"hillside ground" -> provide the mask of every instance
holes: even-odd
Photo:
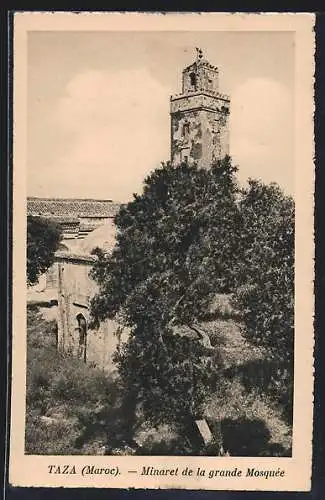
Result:
[[[178,454],[187,453],[182,444],[182,436],[177,435],[166,425],[156,431],[143,422],[134,438],[134,447],[127,445],[124,440],[126,423],[121,412],[121,394],[117,377],[58,352],[56,346],[56,325],[54,321],[47,321],[35,307],[28,309],[27,350],[27,398],[25,448],[27,454],[77,455],[122,454]],[[242,336],[240,326],[233,318],[207,320],[200,325],[208,334],[215,353],[215,362],[219,364],[222,376],[216,393],[209,395],[205,412],[206,418],[220,423],[224,450],[232,456],[291,456],[291,426],[284,414],[281,404],[268,392],[262,351],[249,345]]]

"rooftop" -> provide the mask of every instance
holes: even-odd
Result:
[[[80,263],[88,263],[90,264],[96,262],[97,258],[95,256],[87,254],[75,253],[70,252],[68,251],[60,250],[55,253],[55,259],[58,261],[68,261]]]
[[[70,198],[47,198],[27,197],[27,214],[30,215],[49,216],[54,217],[64,217],[70,220],[75,218],[88,217],[111,218],[115,216],[119,208],[119,203],[108,200]]]

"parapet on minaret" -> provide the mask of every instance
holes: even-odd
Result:
[[[182,93],[174,95],[170,99],[171,131],[171,161],[175,165],[185,162],[196,163],[201,167],[209,168],[211,164],[229,154],[229,132],[228,127],[230,107],[230,101],[229,96],[219,93],[219,72],[217,67],[211,65],[203,56],[202,50],[198,49],[196,61],[182,71]]]

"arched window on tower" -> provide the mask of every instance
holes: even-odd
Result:
[[[197,77],[195,73],[193,72],[189,74],[191,86],[196,90],[197,84]]]

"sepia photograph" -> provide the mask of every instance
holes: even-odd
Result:
[[[126,463],[126,487],[155,483],[155,487],[183,486],[176,480],[199,479],[197,488],[218,489],[217,481],[228,480],[259,481],[256,489],[276,489],[277,482],[289,475],[279,459],[297,459],[295,421],[305,429],[306,469],[302,477],[310,478],[312,391],[313,249],[312,245],[313,203],[312,99],[298,99],[297,54],[298,37],[287,16],[226,16],[222,29],[205,28],[201,19],[195,29],[176,22],[168,24],[169,15],[108,15],[97,29],[78,22],[75,15],[52,15],[36,14],[45,27],[25,29],[22,66],[26,80],[23,95],[16,91],[15,109],[23,110],[24,135],[16,131],[14,138],[23,150],[14,157],[14,186],[22,184],[14,201],[18,239],[14,239],[21,271],[14,278],[14,314],[26,333],[13,328],[13,385],[12,407],[22,427],[12,425],[12,451],[27,460],[44,460],[45,485],[66,486],[84,476],[110,477],[110,482],[122,480],[122,463]],[[312,41],[312,15],[299,16]],[[312,85],[312,65],[301,84]],[[312,64],[312,45],[307,43],[307,60]],[[308,155],[299,151],[304,136]],[[298,370],[306,385],[297,386]],[[233,21],[241,22],[241,29],[230,28]],[[301,262],[307,275],[297,274]],[[74,25],[70,30],[63,22],[65,18]],[[301,124],[306,124],[307,134],[301,132]],[[306,412],[297,409],[303,401]]]

